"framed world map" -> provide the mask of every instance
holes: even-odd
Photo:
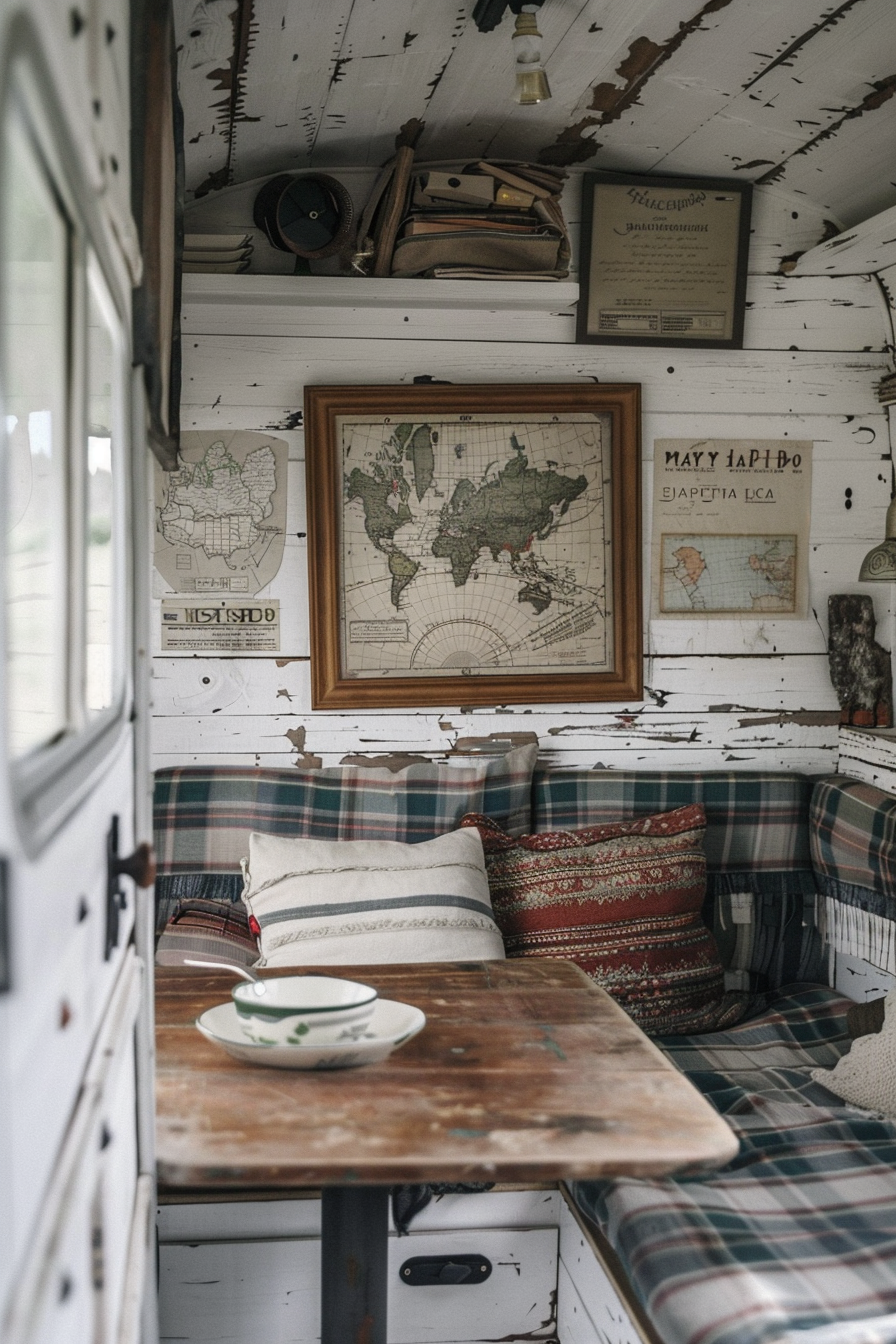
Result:
[[[430,385],[306,388],[305,415],[313,708],[616,701],[641,695],[641,638],[639,392],[638,385]]]

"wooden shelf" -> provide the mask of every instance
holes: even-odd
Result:
[[[309,306],[444,308],[472,310],[490,309],[565,312],[573,309],[578,299],[579,287],[576,281],[494,281],[312,276],[197,274],[183,275],[183,298],[185,303],[203,304]]]
[[[289,336],[400,339],[573,342],[579,287],[577,282],[439,280],[313,276],[189,274],[183,276],[182,317],[185,335]]]

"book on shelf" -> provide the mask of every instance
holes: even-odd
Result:
[[[250,235],[243,233],[215,234],[186,232],[184,238],[182,268],[185,273],[241,273],[248,269],[253,249]]]
[[[507,222],[500,218],[486,217],[473,217],[467,218],[415,215],[408,218],[403,228],[402,236],[408,237],[448,232],[493,231],[524,235],[537,233],[545,227],[540,221],[535,220],[524,223]]]

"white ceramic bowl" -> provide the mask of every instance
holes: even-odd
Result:
[[[197,1019],[196,1026],[207,1039],[222,1047],[231,1057],[248,1063],[281,1069],[315,1070],[348,1068],[379,1063],[425,1027],[425,1015],[414,1006],[377,998],[367,1032],[358,1041],[333,1045],[266,1045],[252,1043],[243,1036],[235,1006],[231,1001],[209,1009]]]
[[[241,1028],[246,1039],[260,1045],[330,1045],[350,1043],[363,1036],[369,1024],[377,998],[377,990],[367,985],[337,977],[307,975],[261,980],[258,985],[243,983],[233,988],[232,995]]]

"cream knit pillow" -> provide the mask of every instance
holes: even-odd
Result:
[[[493,918],[480,833],[465,828],[421,843],[292,839],[251,833],[248,860],[243,860],[244,885],[243,900],[260,927],[261,967],[313,964],[403,963],[450,960],[491,960],[504,958],[503,939]]]
[[[863,1036],[854,1041],[849,1052],[839,1060],[833,1070],[814,1069],[811,1073],[812,1078],[849,1103],[868,1110],[896,1117],[896,990],[891,990],[885,1000],[885,1019],[880,1033]]]

